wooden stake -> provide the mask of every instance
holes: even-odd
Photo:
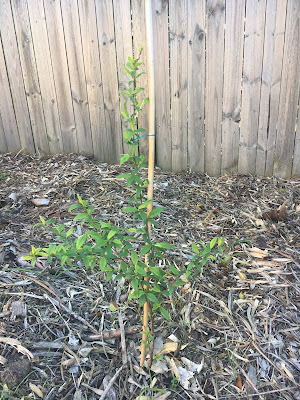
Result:
[[[146,33],[147,43],[147,66],[148,72],[149,98],[149,148],[148,171],[148,183],[147,200],[153,200],[153,183],[154,173],[155,151],[155,104],[154,81],[154,62],[153,39],[152,10],[152,0],[145,0]],[[149,311],[147,301],[144,305],[143,316],[143,330],[141,352],[140,366],[144,365],[146,353],[146,346],[147,336],[146,332],[148,328],[148,315]],[[151,223],[147,222],[148,237],[151,238]],[[148,216],[153,207],[153,201],[147,206],[147,214]],[[146,265],[148,265],[148,255],[146,255],[145,260]],[[144,290],[147,290],[147,286],[144,286]]]

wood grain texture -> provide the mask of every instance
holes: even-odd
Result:
[[[141,71],[147,72],[147,45],[146,34],[145,11],[145,0],[135,0],[131,2],[132,8],[132,25],[133,39],[134,55],[137,56],[140,46],[144,45],[144,49],[142,53],[141,60],[144,64],[140,67]],[[148,111],[148,105],[146,105],[139,115],[138,122],[138,128],[144,128],[147,132],[149,128]],[[139,100],[145,97],[148,97],[148,78],[146,73],[139,78],[138,86],[146,89],[137,96]],[[148,161],[148,137],[143,137],[139,142],[139,153],[144,155]]]
[[[0,151],[1,153],[5,153],[9,150],[8,149],[6,141],[5,132],[2,120],[1,112],[1,108],[0,111]]]
[[[78,147],[83,154],[93,154],[93,147],[90,122],[89,107],[85,77],[85,73],[82,49],[81,40],[79,21],[77,2],[73,0],[63,0],[61,3],[65,41],[71,89],[71,94],[73,102],[73,107],[76,125]]]
[[[93,145],[93,152],[95,157],[99,160],[104,160],[106,157],[104,144],[106,139],[106,126],[104,110],[103,91],[102,76],[98,39],[97,25],[94,0],[78,0],[81,34],[85,69],[85,73],[87,89],[91,126],[91,130]]]
[[[205,169],[208,174],[213,176],[221,174],[221,143],[222,103],[223,81],[224,44],[225,7],[225,0],[207,0],[207,39],[206,52],[211,55],[207,58],[206,73],[206,100],[205,123]]]
[[[49,153],[50,151],[49,141],[51,140],[54,145],[51,149],[53,153],[61,152],[62,149],[58,144],[57,136],[50,139],[50,131],[47,137],[47,130],[44,115],[41,93],[34,52],[30,23],[27,6],[27,1],[25,0],[21,2],[16,0],[11,0],[12,7],[17,40],[19,49],[23,50],[19,52],[22,69],[25,88],[30,116],[32,130],[35,142],[36,149],[42,153]]]
[[[1,149],[3,145],[3,152],[6,147],[7,151],[15,152],[21,149],[21,144],[19,136],[18,127],[16,121],[12,99],[9,84],[2,44],[0,39],[0,94],[1,92],[0,101],[0,111],[4,135],[3,139],[1,139]]]
[[[292,157],[294,149],[295,139],[295,128],[299,95],[300,73],[300,2],[297,0],[288,0],[284,49],[282,75],[282,82],[281,86],[279,108],[277,126],[277,132],[274,167],[274,174],[276,177],[289,178],[292,172]]]
[[[125,0],[121,1],[117,0],[113,0],[114,16],[114,22],[116,41],[117,63],[118,79],[119,91],[128,89],[128,81],[130,78],[125,72],[124,67],[126,63],[129,56],[133,56],[132,34],[131,25],[131,7],[130,0]],[[123,149],[124,153],[129,153],[129,147],[126,142],[122,137],[123,143]],[[125,97],[121,92],[120,95],[120,107],[122,107]],[[129,101],[127,101],[127,107],[131,114],[132,112],[132,107],[130,105]],[[122,132],[126,130],[127,126],[121,120],[122,124]]]
[[[69,153],[73,152],[76,153],[79,151],[77,139],[77,134],[70,88],[71,87],[67,60],[64,35],[60,3],[60,0],[44,0],[44,9],[45,15],[40,18],[46,18],[47,29],[53,72],[57,103],[58,108],[63,146],[64,152]]]
[[[19,52],[16,39],[10,1],[4,0],[0,0],[0,22],[1,36],[6,65],[8,66],[7,71],[10,87],[19,133],[20,140],[22,148],[26,149],[30,153],[34,153],[35,149],[35,145],[31,127],[27,101],[19,55]]]
[[[118,86],[115,41],[115,38],[113,16],[113,8],[111,0],[104,0],[102,1],[96,1],[96,9],[98,36],[103,85],[105,117],[106,121],[106,139],[102,146],[104,146],[105,158],[101,161],[106,161],[112,163],[119,163],[119,156],[122,151],[121,120],[120,121],[119,105]]]
[[[223,107],[222,136],[222,154],[221,173],[237,172],[238,168],[239,134],[239,126],[241,107],[241,87],[243,56],[244,34],[245,0],[226,0],[226,19],[224,61]]]
[[[273,172],[274,155],[276,138],[276,129],[278,113],[282,66],[286,14],[287,0],[276,0],[267,2],[265,29],[265,34],[261,91],[258,135],[256,165],[256,174],[271,176]]]
[[[170,114],[170,85],[169,62],[168,17],[168,1],[164,0],[153,0],[153,19],[154,49],[155,87],[156,109],[156,123],[155,127],[156,141],[156,158],[158,166],[165,170],[171,170],[172,166]]]
[[[204,173],[205,169],[204,164],[204,149],[205,127],[204,123],[205,117],[204,113],[205,105],[205,17],[206,13],[205,0],[200,0],[196,2],[192,0],[188,0],[188,161],[190,170]]]
[[[171,81],[171,122],[172,144],[172,171],[187,170],[187,88],[188,84],[187,65],[187,50],[188,42],[187,19],[187,1],[185,0],[178,2],[174,0],[170,0],[169,4],[170,32],[170,56],[172,61],[170,65]]]
[[[242,99],[240,138],[239,159],[238,170],[242,173],[255,173],[258,133],[261,82],[264,38],[266,0],[247,0],[246,11],[245,36],[243,72]]]
[[[300,177],[300,106],[299,108],[300,100],[300,96],[299,94],[298,105],[298,110],[297,125],[295,141],[294,154],[293,161],[292,176],[296,177]]]

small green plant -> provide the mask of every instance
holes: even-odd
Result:
[[[35,226],[41,226],[56,236],[55,242],[44,248],[32,248],[30,255],[24,258],[35,264],[37,257],[46,257],[50,264],[54,259],[59,261],[61,267],[67,264],[71,267],[76,263],[92,270],[98,267],[108,281],[125,278],[129,292],[129,299],[137,302],[140,308],[147,302],[149,308],[151,331],[147,332],[148,338],[147,345],[153,338],[153,321],[158,313],[170,322],[170,314],[164,306],[164,301],[173,295],[176,287],[185,284],[181,279],[181,275],[186,273],[187,278],[193,278],[199,273],[210,258],[215,257],[217,252],[223,247],[224,239],[215,238],[201,251],[198,244],[193,246],[194,256],[187,269],[182,266],[180,270],[171,264],[161,269],[157,266],[159,260],[165,257],[165,252],[174,248],[169,243],[156,241],[150,237],[147,226],[157,224],[157,219],[163,209],[159,207],[153,209],[147,216],[147,207],[153,200],[147,199],[146,192],[148,180],[143,177],[142,170],[147,167],[144,156],[137,154],[139,140],[146,135],[144,129],[136,128],[138,115],[144,105],[148,102],[147,97],[138,102],[137,95],[145,89],[137,86],[137,80],[143,74],[139,72],[141,49],[136,59],[129,57],[124,71],[129,75],[129,88],[121,92],[131,101],[131,113],[128,109],[126,99],[123,103],[121,113],[128,127],[123,134],[125,140],[129,147],[129,153],[121,155],[121,164],[127,164],[130,172],[118,175],[125,180],[127,186],[131,188],[134,194],[128,201],[128,206],[124,208],[123,212],[131,215],[135,227],[126,229],[103,221],[94,215],[94,207],[78,195],[78,203],[73,205],[69,209],[70,213],[77,212],[72,221],[77,224],[80,220],[83,235],[77,236],[74,227],[68,228],[63,224],[57,224],[54,218],[46,221],[40,216],[40,222]],[[150,351],[150,365],[154,352]]]

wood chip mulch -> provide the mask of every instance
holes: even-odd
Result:
[[[31,246],[44,247],[53,239],[40,229],[32,229],[42,215],[46,219],[54,218],[68,226],[73,224],[68,208],[77,201],[77,194],[94,205],[96,214],[103,220],[126,227],[135,226],[128,215],[121,212],[132,194],[118,174],[125,171],[124,167],[110,166],[79,155],[60,155],[41,158],[20,153],[0,155],[0,399],[42,398],[46,400],[66,399],[161,399],[300,399],[300,315],[299,311],[300,297],[300,181],[248,176],[226,176],[215,178],[193,173],[170,173],[155,169],[154,205],[165,207],[152,234],[157,240],[171,243],[175,247],[160,264],[162,269],[169,261],[178,268],[189,263],[192,256],[191,244],[200,241],[207,243],[216,236],[225,238],[229,251],[205,266],[201,276],[177,290],[165,305],[172,317],[171,324],[158,316],[155,320],[155,353],[162,356],[150,370],[139,368],[141,315],[135,304],[128,303],[126,282],[107,282],[99,270],[87,271],[80,265],[62,268],[54,261],[50,266],[42,257],[33,267],[21,258],[30,252]],[[77,234],[81,235],[80,224],[75,223]],[[111,306],[111,301],[118,306],[117,312]]]

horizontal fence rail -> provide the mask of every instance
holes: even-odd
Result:
[[[215,175],[227,173],[246,173],[287,178],[300,175],[300,129],[299,116],[300,56],[300,0],[153,0],[153,19],[155,66],[156,116],[156,164],[165,170],[188,170]],[[31,153],[51,154],[72,152],[92,155],[103,162],[118,163],[120,154],[128,150],[122,137],[123,123],[119,113],[122,96],[119,91],[127,88],[127,78],[123,68],[128,56],[134,54],[141,45],[146,43],[144,0],[0,0],[0,153],[15,152],[22,149]],[[147,107],[139,117],[138,126],[148,128]],[[147,138],[142,138],[139,144],[139,151],[147,155]],[[142,75],[140,85],[148,92],[147,75]],[[145,50],[142,56],[146,72],[147,60]]]

